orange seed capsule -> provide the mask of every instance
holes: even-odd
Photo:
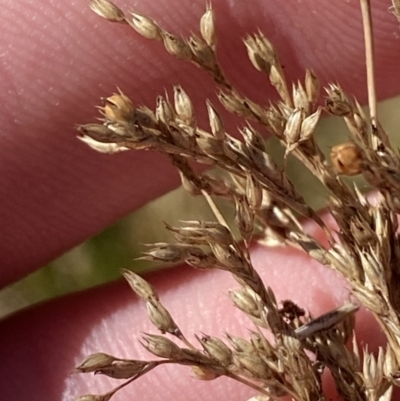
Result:
[[[353,142],[347,142],[333,147],[331,151],[331,157],[332,163],[337,173],[340,174],[351,176],[359,174],[363,171],[363,161],[361,149]]]
[[[105,99],[105,105],[103,109],[104,114],[107,119],[113,122],[117,122],[122,123],[127,121],[131,119],[134,113],[134,107],[132,102],[125,94],[119,93],[121,94],[115,94]]]

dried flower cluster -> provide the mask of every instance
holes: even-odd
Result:
[[[175,243],[157,243],[144,253],[143,259],[172,263],[184,262],[199,269],[220,269],[230,272],[239,284],[239,288],[228,293],[233,304],[249,317],[254,327],[248,340],[229,334],[224,340],[206,335],[196,336],[197,346],[186,337],[162,303],[155,289],[141,277],[129,271],[122,272],[135,293],[145,302],[150,320],[163,335],[143,334],[143,346],[158,359],[145,361],[120,359],[103,353],[91,354],[75,369],[79,372],[93,372],[128,380],[107,394],[81,396],[80,401],[107,401],[118,390],[162,364],[189,365],[197,378],[207,380],[227,376],[257,390],[261,399],[267,400],[287,396],[296,401],[325,400],[320,377],[326,368],[330,370],[343,400],[390,401],[394,385],[399,385],[400,347],[400,249],[397,232],[397,215],[400,211],[400,156],[393,149],[377,118],[372,58],[372,38],[366,34],[370,116],[336,84],[329,85],[322,100],[318,78],[310,70],[306,71],[304,81],[289,85],[274,47],[261,31],[244,39],[249,58],[256,69],[267,74],[280,97],[278,102],[265,107],[244,96],[228,81],[218,61],[214,11],[209,4],[200,22],[200,35],[185,39],[163,30],[153,19],[134,13],[127,15],[108,0],[92,0],[90,6],[99,15],[110,21],[126,24],[146,38],[159,41],[170,54],[198,66],[213,78],[219,90],[218,97],[224,108],[245,119],[245,127],[240,130],[242,141],[227,133],[217,109],[207,100],[209,128],[199,128],[190,98],[180,86],[174,88],[172,102],[167,95],[157,97],[155,110],[136,105],[122,92],[109,96],[101,107],[102,123],[79,125],[79,138],[97,151],[112,153],[134,149],[153,149],[167,155],[180,172],[184,188],[194,195],[203,194],[214,208],[217,221],[186,221],[179,227],[166,226],[175,239]],[[249,259],[249,244],[254,235],[266,244],[281,244],[302,249],[317,261],[338,272],[349,282],[357,303],[349,303],[315,319],[291,301],[283,301],[280,308],[271,288],[265,286]],[[266,151],[262,136],[251,124],[252,120],[280,140],[288,153],[294,155],[319,179],[329,192],[329,209],[339,228],[335,237],[311,207],[307,205],[282,168],[277,165]],[[371,311],[386,334],[388,343],[377,355],[359,349],[354,338],[354,314],[361,304]],[[349,130],[350,141],[333,147],[330,161],[326,160],[312,134],[323,113],[343,117]],[[242,238],[237,241],[210,198],[221,197],[236,205],[235,223]],[[381,195],[373,205],[357,188],[344,182],[341,176],[361,174]],[[325,247],[303,230],[299,215],[311,219],[323,228],[329,238],[329,248]],[[196,173],[191,167],[190,160],[216,167],[228,173],[222,179]],[[364,24],[367,28],[371,24],[368,0],[361,0]],[[399,18],[400,4],[394,0],[392,12]],[[265,337],[266,330],[273,334],[273,342]],[[180,341],[173,342],[165,333]]]

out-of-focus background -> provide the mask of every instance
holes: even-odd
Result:
[[[178,188],[129,215],[100,234],[88,240],[32,274],[0,291],[0,319],[32,304],[71,292],[77,291],[120,278],[119,269],[128,268],[140,273],[154,269],[167,268],[150,262],[135,260],[145,248],[143,244],[167,241],[169,238],[162,221],[178,225],[180,220],[214,219],[203,197],[194,198]],[[301,164],[289,156],[286,168],[288,173],[295,185],[303,195],[308,203],[316,209],[323,208],[325,195],[319,184],[312,175],[307,172]],[[342,118],[324,118],[320,123],[316,134],[318,142],[326,154],[330,153],[331,147],[348,139],[348,131]],[[379,117],[384,127],[389,133],[396,147],[400,147],[400,123],[397,117],[400,109],[400,97],[382,102],[379,106]],[[277,161],[282,162],[283,150],[276,140],[271,139],[266,142],[270,153]],[[233,211],[222,202],[217,202],[218,206],[223,212],[229,222],[233,219]],[[355,179],[362,189],[367,190],[366,185],[359,179]]]

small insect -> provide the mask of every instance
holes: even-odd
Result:
[[[295,330],[295,334],[298,339],[302,340],[315,334],[321,331],[326,330],[333,327],[338,323],[342,321],[349,315],[356,312],[360,306],[353,303],[349,303],[342,306],[322,315],[300,327]]]

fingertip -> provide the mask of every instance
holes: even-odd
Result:
[[[140,332],[157,333],[148,318],[144,307],[125,282],[119,282],[62,298],[21,313],[1,323],[0,332],[0,351],[3,362],[0,367],[2,395],[17,401],[28,399],[35,401],[61,399],[70,401],[85,393],[98,394],[107,392],[117,384],[115,380],[89,375],[71,375],[74,366],[91,353],[104,352],[118,357],[133,359],[153,359],[139,344]],[[186,266],[153,274],[147,277],[158,292],[161,300],[185,335],[192,342],[194,334],[203,333],[223,338],[227,332],[247,339],[253,326],[249,319],[233,305],[226,295],[229,287],[237,288],[237,284],[229,273],[221,271],[196,271]],[[299,252],[280,249],[271,250],[260,246],[252,249],[252,259],[265,284],[272,288],[279,303],[283,300],[290,299],[316,316],[340,305],[348,298],[349,292],[342,279]],[[251,390],[230,380],[218,379],[210,383],[193,381],[187,368],[170,368],[153,371],[134,383],[116,398],[124,401],[134,394],[140,394],[142,400],[198,400],[199,394],[206,399],[216,399],[231,394],[234,400],[245,399],[254,394]],[[363,310],[357,313],[357,335],[362,345],[368,343],[370,352],[378,345],[384,344],[384,336],[371,315]]]

